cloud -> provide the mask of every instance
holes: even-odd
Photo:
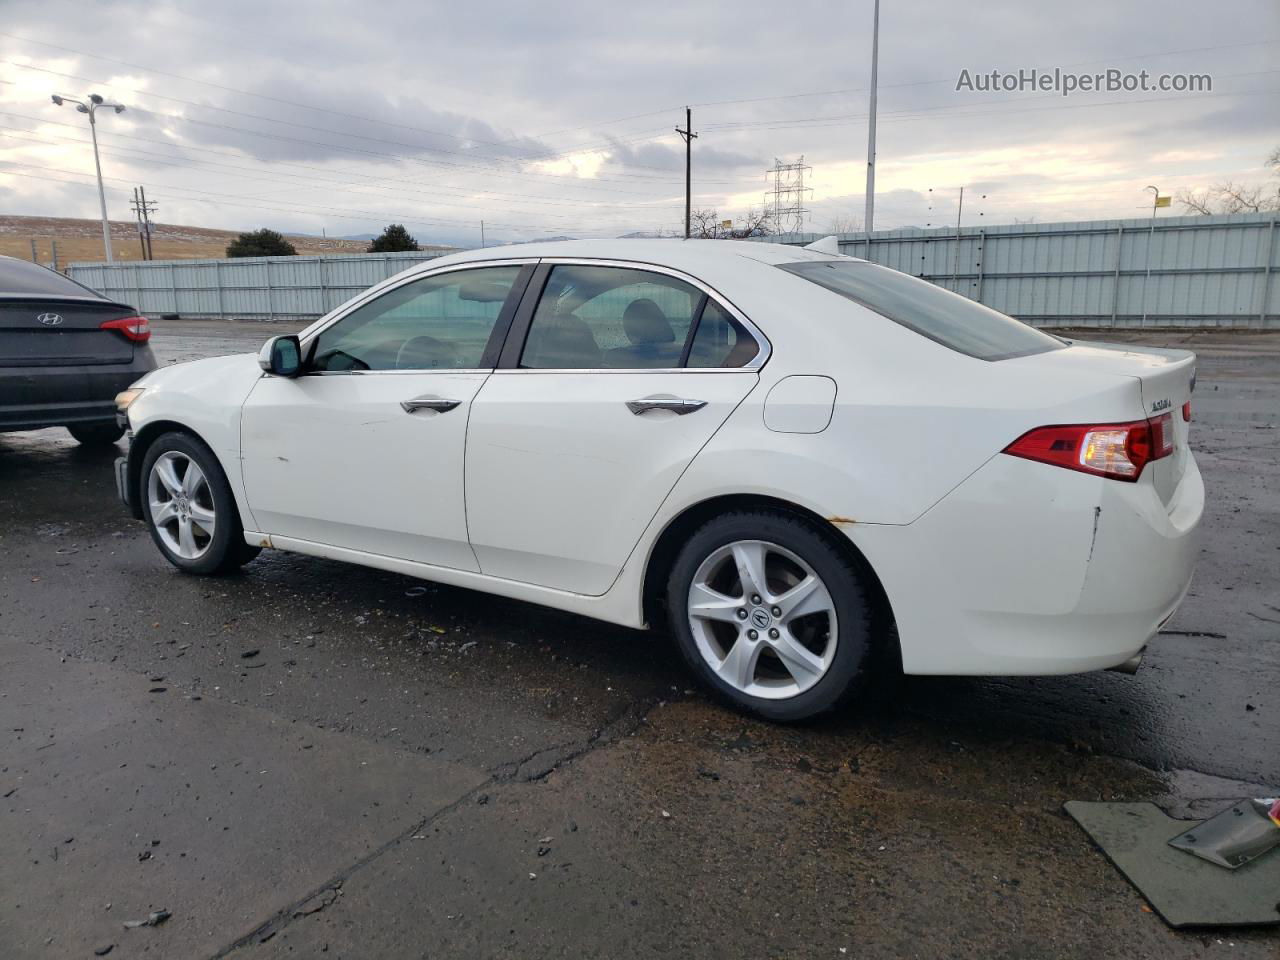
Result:
[[[495,237],[619,232],[677,226],[683,215],[684,145],[673,130],[693,108],[695,203],[737,216],[763,201],[765,171],[776,158],[804,157],[813,167],[813,223],[859,214],[865,170],[869,5],[793,0],[784,15],[764,1],[623,5],[571,0],[548,7],[490,0],[453,4],[390,0],[358,12],[338,0],[313,0],[304,7],[235,0],[200,6],[167,0],[100,0],[86,19],[81,0],[8,0],[3,30],[28,40],[0,37],[0,57],[27,66],[0,65],[0,109],[36,120],[1,118],[0,162],[40,162],[52,177],[84,181],[87,133],[76,115],[48,104],[51,90],[101,89],[125,101],[130,111],[102,123],[103,159],[117,203],[133,182],[146,182],[166,213],[214,226],[258,225],[357,233],[404,221],[424,239],[464,234],[482,218]],[[962,6],[936,0],[901,0],[882,9],[877,180],[877,226],[929,222],[963,186],[989,201],[982,218],[1126,216],[1151,176],[1186,185],[1212,182],[1259,164],[1279,129],[1280,75],[1273,73],[1280,32],[1275,0],[1220,0],[1211,19],[1191,2],[1078,0],[1046,19],[1040,7],[1010,0]],[[1215,98],[1084,96],[956,93],[958,71],[1057,66],[1084,71],[1108,67],[1214,73]],[[31,180],[26,191],[9,178],[7,208],[52,215],[82,209],[84,186]],[[48,140],[40,152],[21,136]]]

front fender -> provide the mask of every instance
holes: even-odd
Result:
[[[140,451],[136,457],[131,444],[130,473],[136,477],[147,441],[172,428],[185,430],[197,436],[211,449],[226,475],[245,526],[255,526],[245,495],[240,466],[240,423],[243,404],[262,374],[254,355],[233,355],[178,364],[155,371],[138,382],[144,390],[128,408],[129,428]]]

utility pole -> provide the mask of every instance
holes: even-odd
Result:
[[[879,0],[874,0],[873,27],[869,104],[868,147],[865,210],[866,256],[870,260],[870,246],[874,215],[876,121],[877,101]]]
[[[145,187],[140,185],[139,192],[142,203],[142,215],[145,232],[146,242],[146,252],[148,260],[154,260],[152,241],[152,223],[150,215],[158,206],[155,202],[148,202],[145,195]]]
[[[145,197],[145,187],[135,187],[132,204],[138,223],[138,230],[143,260],[153,260],[150,213],[158,206],[153,202],[148,202]]]
[[[123,105],[112,102],[108,104],[100,94],[92,93],[83,101],[56,94],[51,95],[53,104],[61,106],[67,103],[75,103],[77,111],[88,115],[90,123],[99,193],[105,258],[108,263],[113,263],[110,233],[96,131],[96,110],[103,106],[112,108],[117,115],[126,109]]]
[[[148,259],[145,236],[142,220],[142,206],[138,194],[138,189],[136,186],[133,190],[133,197],[132,206],[135,212],[135,216],[137,223],[138,238],[140,245],[141,257],[144,261]]]
[[[960,257],[961,235],[961,219],[963,207],[964,187],[961,185],[960,190],[957,216],[956,233],[956,247],[953,271],[953,285],[958,287],[958,269]]]
[[[485,233],[485,229],[484,222],[482,219],[480,222],[480,230],[481,248],[486,248]]]
[[[691,117],[691,108],[686,107],[686,129],[675,128],[677,133],[681,135],[686,145],[686,190],[685,219],[685,238],[689,239],[691,235],[691,140],[697,138],[698,134],[692,132]]]

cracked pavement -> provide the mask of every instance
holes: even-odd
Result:
[[[115,502],[109,456],[82,451],[59,430],[0,435],[0,957],[11,957],[185,957],[545,957],[752,956],[1199,957],[1222,949],[1243,957],[1276,957],[1280,929],[1171,932],[1060,810],[1066,799],[1155,800],[1177,816],[1201,815],[1280,781],[1280,334],[1113,333],[1112,338],[1191,347],[1201,353],[1192,437],[1209,491],[1203,556],[1192,592],[1135,677],[1105,674],[1043,679],[906,678],[883,705],[806,726],[775,727],[732,714],[695,690],[667,639],[403,576],[267,551],[238,577],[199,580],[176,574]],[[162,362],[254,348],[286,324],[157,321],[154,344]],[[157,926],[123,928],[161,908],[172,914]]]

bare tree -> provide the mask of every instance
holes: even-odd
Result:
[[[711,208],[691,211],[691,237],[705,239],[743,239],[751,237],[769,236],[773,232],[770,217],[766,212],[749,209],[745,215],[735,221],[726,219],[722,220],[718,210]]]
[[[1177,201],[1189,212],[1201,215],[1280,211],[1280,146],[1267,157],[1264,165],[1272,171],[1273,179],[1265,183],[1252,185],[1225,181],[1203,190],[1183,189],[1176,194]]]
[[[844,214],[837,214],[832,216],[828,222],[826,232],[837,235],[844,234],[857,234],[863,232],[863,225],[861,220],[855,216]]]

